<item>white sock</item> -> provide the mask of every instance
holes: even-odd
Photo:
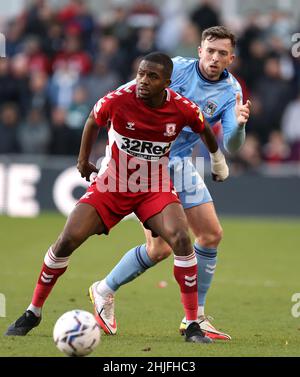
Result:
[[[31,304],[30,304],[27,309],[28,310],[29,310],[34,313],[37,317],[40,317],[41,315],[42,308],[37,307]]]
[[[96,291],[97,291],[99,295],[104,296],[108,294],[113,294],[116,292],[113,290],[107,285],[106,280],[105,278],[104,280],[100,281],[96,287]]]
[[[204,306],[198,306],[198,312],[197,313],[198,317],[206,315],[204,313]]]

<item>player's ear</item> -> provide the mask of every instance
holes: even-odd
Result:
[[[200,59],[201,55],[202,49],[201,45],[199,46],[198,47],[198,56]]]
[[[235,58],[235,54],[231,54],[230,59],[230,63],[228,64],[232,64],[232,62],[233,62]]]
[[[172,79],[166,79],[166,86],[164,87],[169,87],[170,86],[172,81],[170,80]]]

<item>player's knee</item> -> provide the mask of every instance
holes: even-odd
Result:
[[[165,242],[153,242],[149,241],[148,243],[147,241],[147,252],[151,260],[156,263],[164,259],[165,259],[172,254],[172,250],[170,246]]]
[[[223,230],[221,226],[222,225],[220,225],[212,229],[208,232],[206,232],[199,237],[197,237],[197,241],[201,246],[206,247],[211,247],[215,248],[218,246],[222,239],[223,235]]]
[[[223,230],[220,224],[217,228],[215,228],[211,235],[212,241],[216,246],[221,242],[223,235]]]
[[[178,255],[185,255],[186,252],[191,249],[191,243],[189,235],[187,230],[179,229],[171,233],[169,241],[175,254]]]
[[[75,233],[69,233],[65,232],[60,235],[53,248],[54,254],[58,257],[63,257],[71,255],[71,254],[81,243],[80,239],[80,235],[79,235]]]

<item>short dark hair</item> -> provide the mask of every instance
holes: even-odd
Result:
[[[167,55],[161,52],[152,52],[143,57],[142,60],[151,62],[159,64],[161,64],[163,67],[164,74],[166,78],[170,78],[172,74],[173,68],[173,63],[170,57]]]
[[[230,39],[233,48],[235,48],[236,44],[236,38],[234,34],[227,28],[224,26],[214,26],[206,29],[202,32],[201,41],[205,41],[206,39],[209,41],[213,41],[217,39]]]

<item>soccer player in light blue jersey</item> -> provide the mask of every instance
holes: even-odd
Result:
[[[220,120],[223,128],[223,146],[230,153],[235,153],[245,141],[245,126],[250,113],[250,100],[243,104],[241,88],[237,80],[228,72],[227,67],[234,61],[235,36],[226,28],[222,26],[216,26],[205,30],[202,34],[201,44],[198,49],[199,59],[179,57],[173,59],[174,67],[172,78],[171,88],[199,105],[211,127]],[[199,142],[199,137],[187,126],[181,133],[172,147],[170,157],[170,168],[171,174],[178,169],[183,169],[183,179],[193,176],[194,180],[191,187],[178,191],[175,176],[173,180],[186,214],[190,228],[195,236],[194,249],[197,257],[198,269],[198,318],[202,331],[211,338],[227,340],[232,339],[229,335],[218,330],[213,326],[204,311],[205,300],[214,275],[217,259],[217,249],[222,237],[222,229],[214,207],[212,198],[201,177],[191,163],[178,164],[183,158],[191,156],[194,146]],[[103,302],[102,320],[107,326],[103,328],[106,333],[115,334],[117,330],[114,313],[114,295],[120,286],[133,280],[146,270],[170,255],[172,252],[169,245],[160,238],[153,238],[150,231],[144,230],[146,235],[146,244],[137,246],[127,252],[106,278],[98,283],[97,290],[99,297]],[[180,324],[180,332],[184,333],[186,326],[185,317]],[[220,157],[217,152],[212,158],[218,163]]]

